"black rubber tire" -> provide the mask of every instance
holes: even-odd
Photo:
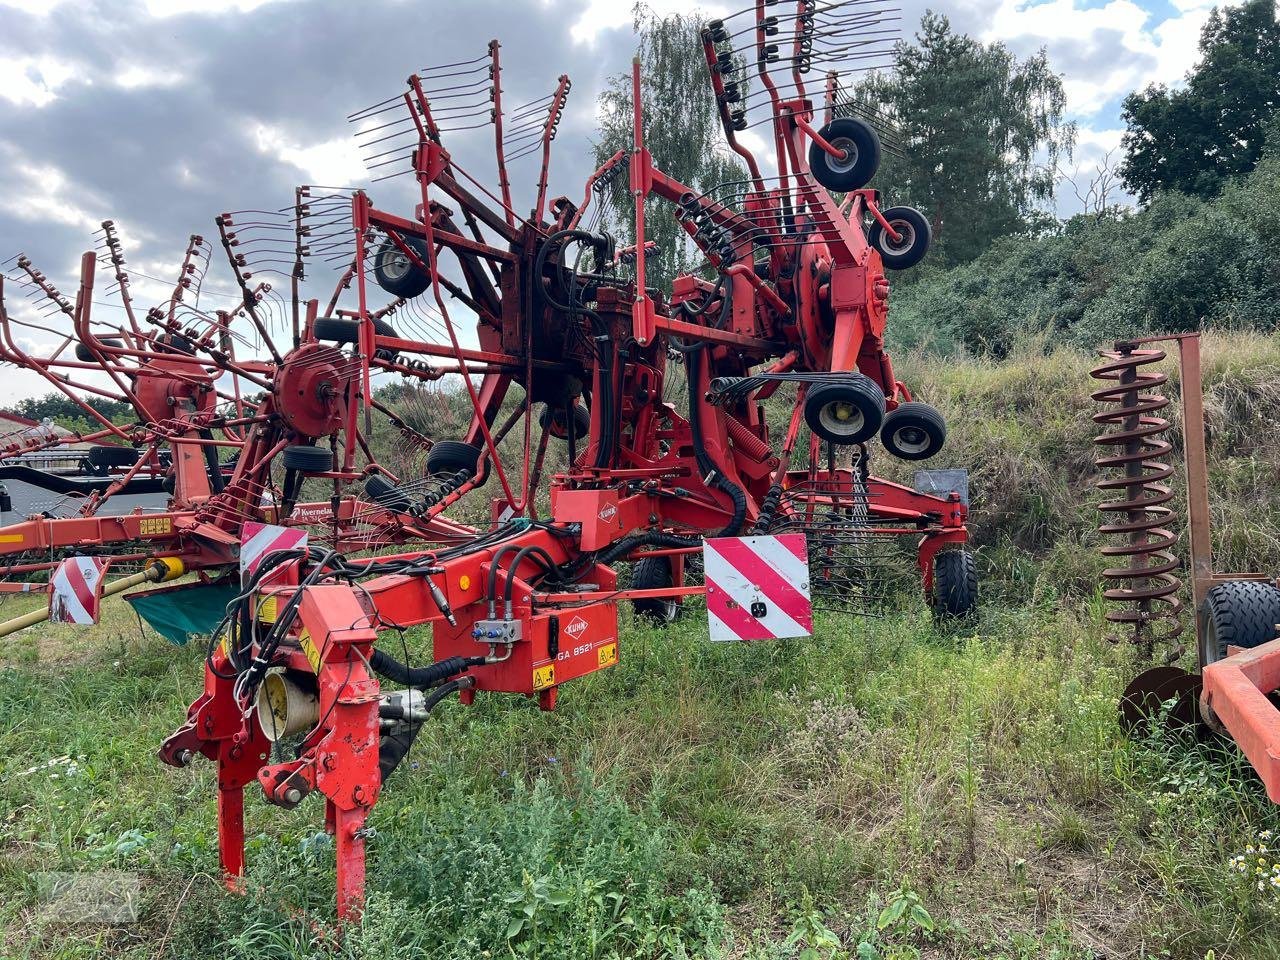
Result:
[[[321,473],[330,471],[334,468],[332,450],[312,445],[299,445],[287,446],[282,453],[282,464],[286,470],[294,470],[304,473]]]
[[[189,355],[194,355],[194,346],[191,340],[179,334],[162,334],[157,340],[158,347],[162,352],[179,353]]]
[[[978,600],[978,582],[975,558],[971,552],[962,549],[942,552],[935,557],[933,587],[930,601],[935,621],[957,620],[969,617],[976,611]]]
[[[391,510],[403,513],[408,511],[412,503],[409,497],[394,484],[384,476],[374,474],[367,478],[364,485],[366,495],[374,502]]]
[[[1225,657],[1228,646],[1252,648],[1275,639],[1278,635],[1276,626],[1280,621],[1280,591],[1268,581],[1239,580],[1220,584],[1209,590],[1201,612],[1201,664],[1207,665]]]
[[[140,456],[140,451],[135,448],[111,445],[93,446],[87,452],[87,459],[90,466],[96,469],[131,467],[137,462]]]
[[[428,452],[426,466],[428,475],[454,474],[464,469],[469,475],[474,475],[482,452],[481,448],[462,441],[441,440],[434,443]]]
[[[805,399],[804,412],[806,422],[813,433],[823,440],[839,445],[851,445],[865,442],[877,434],[885,418],[886,397],[880,386],[863,374],[855,373],[837,380],[820,383],[809,390]]]
[[[358,342],[359,330],[359,321],[353,318],[341,317],[317,317],[313,324],[313,334],[316,340],[344,344],[354,344]],[[374,332],[380,336],[398,337],[397,331],[383,318],[373,318]]]
[[[820,135],[830,144],[850,153],[845,160],[838,160],[825,151],[815,142],[810,142],[809,163],[812,174],[819,184],[831,191],[842,192],[859,189],[869,183],[878,169],[881,157],[880,141],[874,129],[863,120],[853,117],[835,118],[819,130]]]
[[[923,260],[931,244],[931,225],[924,215],[912,207],[902,206],[881,211],[883,216],[900,236],[898,241],[893,241],[878,220],[874,220],[868,232],[868,242],[880,255],[885,267],[897,270],[910,268]]]
[[[430,284],[430,275],[410,263],[392,239],[388,236],[375,253],[374,268],[375,280],[382,289],[396,297],[411,299],[423,293]],[[402,240],[424,264],[430,262],[425,241],[417,237],[401,236]]]
[[[548,406],[543,409],[539,419],[540,425],[544,428],[548,428],[551,436],[561,440],[568,440],[568,433],[566,426],[566,420],[563,408],[552,408]],[[590,430],[590,412],[583,404],[575,403],[573,407],[573,413],[575,428],[575,443],[582,443],[587,437]]]
[[[929,404],[917,402],[904,402],[886,415],[880,433],[882,443],[889,453],[903,460],[912,461],[925,460],[937,454],[943,448],[947,434],[945,421],[941,413]]]
[[[77,343],[74,350],[76,359],[81,362],[90,363],[94,363],[99,362],[99,358],[92,352],[88,346],[82,343]],[[119,347],[123,345],[121,339],[117,337],[101,337],[97,339],[103,344],[108,346]]]
[[[674,577],[671,561],[665,557],[645,557],[635,563],[632,570],[631,587],[635,589],[656,589],[673,587]],[[664,624],[673,622],[679,618],[683,608],[672,599],[650,598],[641,598],[633,601],[633,608],[636,616],[655,623]]]

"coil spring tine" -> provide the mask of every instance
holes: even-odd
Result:
[[[1092,419],[1107,430],[1094,441],[1105,450],[1094,462],[1102,477],[1095,484],[1109,498],[1098,506],[1104,518],[1098,533],[1115,540],[1100,548],[1103,557],[1116,558],[1119,565],[1104,570],[1104,598],[1119,607],[1106,612],[1108,622],[1132,628],[1130,637],[1112,636],[1113,641],[1131,640],[1152,657],[1157,645],[1170,645],[1164,656],[1167,663],[1179,659],[1185,650],[1182,638],[1179,560],[1174,550],[1178,537],[1170,528],[1175,512],[1168,504],[1175,497],[1168,482],[1174,474],[1171,443],[1165,438],[1171,422],[1160,414],[1171,402],[1160,390],[1168,381],[1167,373],[1142,369],[1165,360],[1166,353],[1158,349],[1137,349],[1134,344],[1118,343],[1113,351],[1100,351],[1104,362],[1092,371],[1092,376],[1108,385],[1091,393],[1091,398],[1106,407]]]

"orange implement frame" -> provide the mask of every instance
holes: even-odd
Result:
[[[1204,667],[1202,674],[1201,715],[1210,725],[1228,732],[1254,767],[1273,802],[1280,803],[1280,711],[1266,696],[1280,687],[1280,640],[1273,641],[1245,651],[1229,648],[1230,656]]]

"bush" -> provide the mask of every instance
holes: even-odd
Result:
[[[893,298],[889,334],[891,345],[953,355],[970,352],[1004,358],[1031,337],[1049,346],[1065,342],[1088,347],[1128,336],[1216,327],[1269,332],[1280,325],[1280,147],[1276,147],[1250,175],[1234,183],[1221,198],[1210,203],[1177,194],[1160,195],[1145,209],[1075,217],[1044,235],[1005,238],[975,261],[951,270],[900,280]]]

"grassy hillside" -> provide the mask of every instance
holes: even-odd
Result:
[[[946,414],[950,431],[947,448],[936,460],[969,469],[973,494],[973,530],[986,562],[987,583],[1019,603],[1048,592],[1087,597],[1094,591],[1101,566],[1097,553],[1097,522],[1093,438],[1102,431],[1090,419],[1100,408],[1088,396],[1100,384],[1088,376],[1097,359],[1083,352],[1063,347],[1045,356],[1037,344],[1028,344],[1003,361],[909,355],[898,363],[899,375]],[[1280,448],[1271,439],[1280,415],[1280,338],[1258,334],[1209,334],[1203,338],[1206,424],[1217,569],[1224,571],[1280,571],[1280,484]],[[1179,422],[1176,347],[1167,348],[1174,354],[1158,368],[1170,374],[1168,418]],[[883,456],[875,466],[893,474],[893,462]],[[1181,458],[1176,428],[1170,435]]]
[[[471,709],[445,704],[380,799],[372,821],[368,911],[362,924],[337,932],[332,921],[333,861],[317,801],[286,814],[249,793],[250,885],[242,898],[218,888],[211,765],[174,772],[153,760],[155,744],[179,723],[200,682],[200,650],[172,648],[120,612],[91,635],[54,627],[21,635],[0,648],[0,955],[19,957],[562,957],[889,958],[1280,957],[1276,896],[1230,866],[1266,830],[1280,830],[1280,818],[1231,746],[1158,737],[1130,742],[1115,726],[1115,700],[1138,666],[1131,650],[1105,641],[1095,580],[1087,355],[1028,351],[1002,363],[901,358],[902,376],[948,414],[952,435],[942,460],[970,469],[986,592],[981,624],[962,634],[937,632],[917,599],[877,622],[821,615],[813,640],[737,646],[709,644],[697,613],[671,630],[626,625],[620,666],[567,686],[553,715],[520,700],[484,697]],[[1280,341],[1212,337],[1206,347],[1216,516],[1224,566],[1280,570],[1273,509],[1280,458],[1267,438],[1276,419]],[[49,904],[50,873],[115,870],[141,881],[137,923],[71,923]],[[414,636],[410,647],[421,659],[427,638]]]

